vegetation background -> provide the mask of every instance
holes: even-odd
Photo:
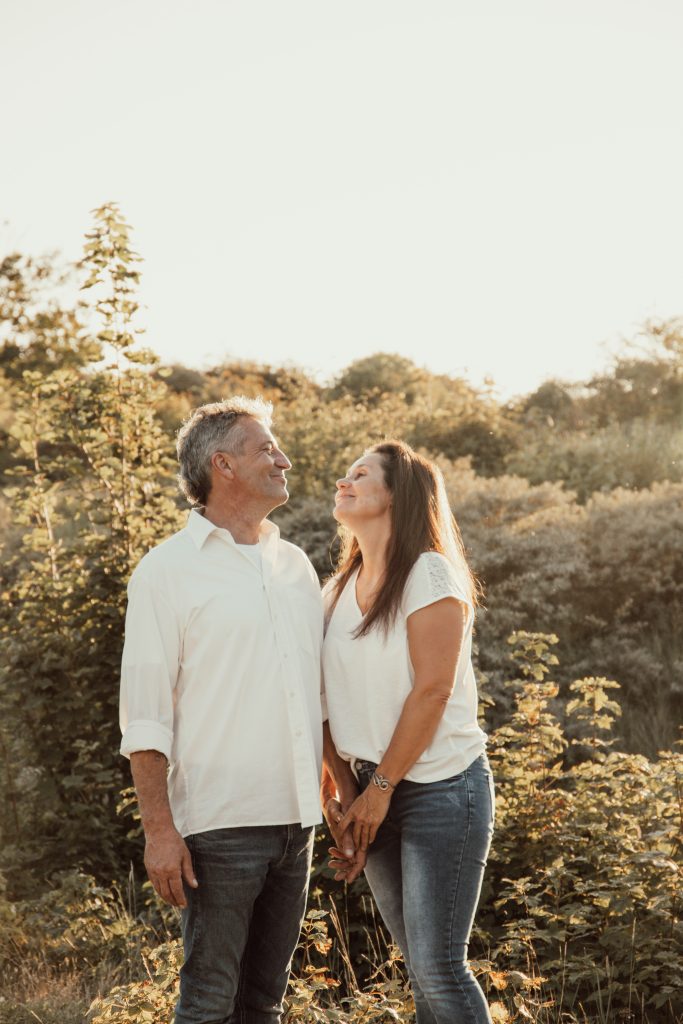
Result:
[[[683,769],[680,734],[683,680],[683,322],[648,323],[605,373],[580,383],[546,382],[533,393],[506,404],[461,379],[433,374],[394,354],[376,354],[355,362],[324,387],[299,370],[243,361],[202,370],[164,365],[139,342],[136,293],[140,265],[119,209],[110,204],[97,210],[79,267],[63,269],[56,259],[11,253],[0,262],[0,433],[2,581],[0,692],[0,1023],[168,1020],[179,957],[177,917],[156,902],[141,869],[141,836],[125,762],[120,757],[116,707],[127,577],[143,552],[183,524],[185,510],[174,483],[174,430],[193,406],[233,393],[263,394],[277,404],[277,432],[292,462],[290,503],[275,516],[284,534],[307,550],[322,578],[332,570],[336,539],[330,508],[335,479],[366,445],[384,435],[398,435],[439,460],[473,566],[485,585],[487,599],[478,619],[476,665],[498,790],[497,831],[471,952],[499,1022],[683,1021],[682,837]],[[383,933],[362,880],[347,892],[334,885],[323,864],[327,838],[320,832],[309,914],[291,986],[291,1021],[408,1020],[412,1011],[398,956]],[[74,276],[82,287],[76,302],[64,298]]]

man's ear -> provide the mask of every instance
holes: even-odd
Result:
[[[225,453],[220,451],[214,453],[211,458],[211,466],[222,476],[231,479],[233,475],[232,468]]]

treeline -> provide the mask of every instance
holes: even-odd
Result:
[[[307,550],[322,578],[331,571],[337,540],[331,512],[334,481],[368,444],[386,435],[399,435],[439,460],[472,563],[486,590],[478,620],[476,666],[502,787],[502,836],[494,853],[496,892],[489,893],[481,947],[501,949],[506,935],[508,961],[521,965],[532,947],[546,959],[559,942],[571,949],[577,991],[587,992],[592,974],[580,962],[611,941],[623,960],[614,984],[626,1001],[629,982],[627,929],[646,918],[644,955],[652,956],[658,927],[669,927],[666,961],[680,978],[679,934],[680,874],[674,836],[680,825],[680,755],[666,754],[679,738],[683,682],[683,323],[650,324],[607,372],[581,384],[550,383],[508,404],[463,380],[430,373],[402,357],[382,353],[355,362],[325,387],[300,370],[238,361],[204,370],[162,365],[140,342],[136,293],[140,265],[117,207],[99,209],[81,264],[71,271],[83,288],[73,302],[53,261],[12,254],[0,263],[1,584],[0,635],[0,865],[13,906],[0,902],[0,915],[54,886],[61,871],[86,871],[101,883],[124,882],[132,862],[140,872],[140,837],[118,744],[117,707],[126,582],[143,552],[181,526],[187,513],[175,487],[174,432],[191,407],[236,392],[265,395],[276,404],[276,430],[292,462],[290,503],[276,515],[284,535]],[[615,888],[588,852],[605,849],[605,864],[617,865],[623,840],[632,846]],[[528,635],[558,634],[555,686],[544,688],[547,642]],[[550,899],[570,843],[574,864],[561,898]],[[511,675],[509,634],[522,636],[523,669]],[[634,806],[649,776],[655,816]],[[637,982],[643,999],[659,998],[648,973]],[[609,697],[609,680],[619,680],[622,716]],[[603,747],[603,731],[612,727],[616,754]],[[610,816],[599,819],[600,792],[609,802]]]

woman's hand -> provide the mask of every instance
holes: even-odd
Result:
[[[355,848],[365,854],[375,838],[379,827],[387,815],[392,794],[390,790],[384,791],[371,783],[354,801],[338,824],[338,829],[343,833],[350,828]]]

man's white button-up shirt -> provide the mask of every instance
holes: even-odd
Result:
[[[231,534],[192,510],[186,527],[143,557],[130,579],[121,680],[122,754],[151,749],[161,751],[169,761],[169,797],[175,824],[182,836],[224,827],[302,823],[303,827],[320,823],[319,786],[322,749],[320,687],[320,659],[323,613],[318,581],[309,560],[299,548],[280,539],[278,527],[266,520],[260,534],[261,566],[235,544]]]

